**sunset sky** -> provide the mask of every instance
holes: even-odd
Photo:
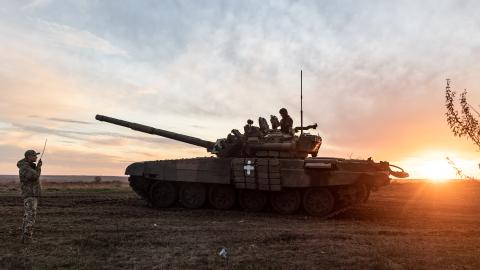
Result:
[[[277,114],[280,107],[287,107],[297,126],[300,121],[300,70],[303,69],[304,115],[306,124],[318,123],[323,142],[319,155],[384,160],[404,167],[415,178],[442,177],[454,178],[455,174],[444,157],[450,157],[466,174],[480,178],[480,153],[471,141],[453,136],[445,120],[444,95],[446,78],[452,79],[452,89],[459,91],[467,88],[469,102],[480,110],[480,1],[132,1],[60,1],[38,0],[32,1],[0,0],[0,174],[17,174],[16,163],[28,148],[40,150],[48,137],[43,174],[96,175],[122,175],[126,166],[134,161],[209,156],[204,149],[97,121],[94,114],[102,114],[210,140],[225,137],[232,128],[241,129],[247,120]]]

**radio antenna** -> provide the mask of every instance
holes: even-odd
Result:
[[[301,101],[301,128],[300,130],[302,135],[303,133],[303,78],[302,74],[303,72],[301,69],[301,93],[300,97]]]
[[[47,141],[47,137],[45,140],[44,147],[43,147],[41,155],[39,160],[41,160],[45,152]]]

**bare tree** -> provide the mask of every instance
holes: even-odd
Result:
[[[480,119],[480,113],[472,106],[467,102],[467,92],[466,88],[461,94],[459,100],[461,109],[460,114],[455,108],[454,100],[455,98],[456,92],[450,89],[450,79],[447,79],[446,89],[445,98],[446,96],[446,101],[445,105],[447,109],[446,115],[447,117],[447,121],[455,136],[462,137],[467,137],[467,139],[471,139],[480,150],[480,128],[479,121],[477,117]],[[475,117],[472,113],[472,110],[476,115]]]
[[[455,170],[457,176],[458,176],[463,179],[474,180],[476,179],[473,177],[471,177],[463,173],[463,171],[457,166],[453,160],[448,157],[446,157],[446,159],[451,167]]]

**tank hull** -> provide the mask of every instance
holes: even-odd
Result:
[[[153,206],[162,208],[172,206],[178,202],[186,208],[199,208],[208,203],[215,208],[222,209],[228,209],[232,207],[238,202],[242,208],[248,211],[262,211],[269,202],[274,211],[284,214],[293,214],[302,208],[309,214],[319,216],[328,217],[366,201],[370,192],[390,183],[390,171],[388,162],[374,162],[370,160],[358,160],[322,157],[299,159],[256,158],[226,158],[213,157],[207,158],[149,161],[134,163],[127,167],[125,174],[130,176],[129,180],[133,190]]]

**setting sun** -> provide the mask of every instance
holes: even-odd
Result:
[[[407,168],[410,174],[415,176],[415,178],[429,180],[433,182],[445,182],[451,179],[456,179],[461,177],[457,175],[455,168],[448,161],[447,157],[452,157],[450,158],[460,170],[463,170],[463,173],[467,175],[474,175],[475,172],[468,170],[475,167],[475,162],[470,160],[461,159],[454,153],[449,153],[442,151],[427,151],[429,152],[419,153],[413,157],[408,158],[404,161],[399,163],[402,167]]]
[[[418,174],[424,176],[425,178],[434,182],[445,182],[449,179],[454,179],[456,176],[455,171],[446,159],[439,159],[437,160],[428,160],[418,165]]]
[[[420,153],[415,153],[415,157],[410,157],[397,163],[404,168],[408,168],[408,172],[417,179],[422,179],[440,183],[441,182],[446,182],[451,179],[458,179],[463,177],[458,175],[454,167],[455,166],[466,176],[475,177],[477,176],[476,168],[478,168],[478,162],[474,160],[461,159],[459,153],[437,150],[439,151],[427,151]],[[449,164],[449,158],[453,163],[455,165]]]

